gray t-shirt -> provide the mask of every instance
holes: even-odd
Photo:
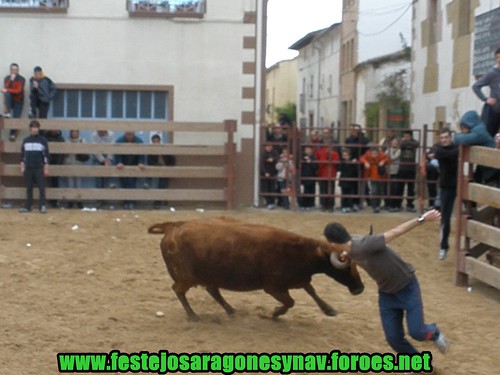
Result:
[[[367,272],[371,278],[375,280],[380,291],[390,294],[396,293],[406,286],[414,275],[415,270],[411,264],[405,262],[393,249],[386,245],[384,235],[370,235],[366,236],[353,236],[351,248],[347,255]]]

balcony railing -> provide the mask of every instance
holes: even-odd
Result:
[[[206,0],[167,0],[128,0],[128,10],[130,15],[139,16],[152,16],[175,17],[185,17],[200,18],[204,15],[206,8]]]
[[[0,10],[37,10],[60,11],[66,11],[69,6],[69,0],[0,0]]]

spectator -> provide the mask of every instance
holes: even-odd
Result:
[[[364,167],[364,177],[370,181],[371,193],[372,195],[370,201],[374,213],[380,213],[380,208],[381,197],[383,194],[383,184],[387,179],[387,174],[386,167],[390,161],[386,154],[382,151],[379,151],[378,147],[373,146],[360,158],[360,162]]]
[[[25,78],[19,74],[19,65],[13,62],[10,66],[10,74],[4,78],[4,85],[2,89],[2,92],[4,96],[4,102],[3,117],[10,118],[10,117],[17,118],[21,117],[24,101],[24,94]],[[9,133],[9,140],[14,142],[17,138],[17,129],[11,129]]]
[[[295,176],[295,167],[291,156],[289,153],[288,149],[284,148],[276,165],[277,172],[278,190],[280,194],[278,201],[278,205],[286,209],[290,208],[289,196],[291,192],[291,185],[293,180]]]
[[[405,130],[400,143],[401,152],[398,178],[402,180],[402,191],[404,192],[405,184],[407,188],[406,197],[406,210],[410,212],[416,212],[416,209],[414,205],[416,173],[416,162],[417,152],[419,145],[418,141],[413,138],[413,132],[410,130]]]
[[[126,166],[137,166],[141,170],[145,170],[145,159],[144,155],[130,154],[116,154],[114,162],[117,169],[122,170]],[[116,141],[117,144],[131,143],[134,144],[143,144],[143,141],[138,137],[137,137],[133,131],[127,131],[123,136],[119,137]],[[121,177],[120,180],[121,188],[126,189],[133,189],[137,188],[137,178],[133,177]],[[123,205],[123,209],[135,209],[135,201],[131,200],[126,200]]]
[[[361,130],[361,126],[357,124],[353,124],[350,128],[350,135],[346,138],[345,142],[346,146],[350,150],[351,156],[353,160],[359,160],[360,156],[366,153],[369,149],[368,145],[369,141],[366,137]],[[362,180],[356,183],[356,190],[358,195],[365,195],[367,203],[369,203],[369,188],[367,184]],[[362,208],[360,198],[354,198],[354,206],[356,210]],[[361,167],[359,167],[357,176],[359,179],[362,175],[361,171]]]
[[[342,213],[357,212],[357,210],[354,206],[353,201],[354,198],[349,195],[357,195],[356,187],[358,182],[354,180],[358,174],[358,162],[352,159],[349,149],[344,149],[342,152],[342,157],[341,162],[338,168],[340,173],[339,177],[339,185],[341,189],[341,209]]]
[[[324,230],[324,235],[331,244],[334,252],[340,253],[342,258],[347,261],[351,260],[364,269],[373,280],[377,283],[379,308],[382,324],[386,339],[393,350],[397,352],[411,355],[419,353],[415,347],[405,338],[405,330],[403,326],[403,318],[406,317],[409,335],[414,339],[420,341],[433,341],[441,353],[446,353],[448,349],[448,341],[436,324],[425,324],[424,320],[422,298],[418,281],[413,267],[402,259],[388,244],[408,232],[425,223],[439,220],[440,216],[439,212],[435,210],[427,211],[422,217],[412,219],[393,228],[380,235],[356,236],[351,236],[341,223],[329,223]]]
[[[500,129],[500,47],[494,52],[496,63],[494,67],[473,84],[472,88],[474,92],[484,103],[481,117],[486,126],[488,133],[493,137]],[[490,92],[489,97],[486,97],[482,91],[485,86],[489,86]]]
[[[314,208],[315,204],[316,184],[316,179],[318,167],[314,154],[312,146],[305,146],[303,154],[301,160],[302,162],[300,167],[302,180],[301,181],[304,196],[300,197],[299,205],[301,208],[308,209]]]
[[[48,130],[43,132],[43,136],[44,136],[48,143],[55,142],[65,142],[65,139],[62,134],[61,130]],[[54,153],[50,154],[49,165],[60,165],[64,164],[64,158],[65,158],[64,154],[59,154]],[[52,176],[48,178],[48,187],[55,188],[59,188],[61,184],[60,183],[62,178],[56,176]],[[58,204],[57,200],[49,200],[49,205],[53,208],[57,208]]]
[[[492,136],[488,132],[484,124],[476,111],[467,111],[462,117],[460,121],[460,126],[461,134],[456,134],[454,143],[473,146],[474,145],[495,148],[495,142]],[[497,169],[483,166],[477,166],[474,173],[474,181],[480,183],[484,183],[486,184],[496,179]]]
[[[91,136],[91,140],[93,144],[112,144],[114,140],[114,132],[107,130],[98,130],[93,132]],[[93,154],[93,165],[112,166],[114,161],[113,159],[113,155],[104,153],[105,154]],[[116,184],[114,183],[112,178],[106,177],[101,178],[96,178],[96,188],[115,188]]]
[[[163,167],[168,166],[174,166],[176,163],[176,159],[174,155],[147,155],[147,166],[159,166]],[[168,189],[169,178],[159,178],[152,181],[152,185],[157,185],[158,189]],[[151,138],[152,144],[159,145],[161,144],[161,138],[158,134],[154,134]],[[161,201],[154,201],[153,206],[154,209],[161,209]]]
[[[439,182],[440,196],[441,223],[440,230],[440,241],[439,260],[445,260],[449,248],[449,236],[451,228],[451,218],[457,191],[458,155],[458,146],[452,140],[451,131],[447,128],[443,128],[440,134],[439,143],[435,149],[434,158],[438,160],[440,168]]]
[[[267,140],[269,142],[274,143],[274,146],[273,146],[277,153],[281,155],[283,149],[287,147],[287,144],[288,140],[283,128],[280,124],[272,124],[271,131],[268,135]]]
[[[50,104],[54,97],[58,89],[51,79],[44,74],[41,67],[37,66],[34,69],[34,75],[30,79],[30,109],[29,118],[40,118],[42,119],[47,118]]]
[[[390,146],[387,150],[390,163],[388,167],[389,179],[389,193],[388,204],[390,212],[401,212],[403,190],[403,184],[398,180],[399,176],[400,160],[401,152],[399,138],[394,138],[391,142]]]
[[[82,165],[86,163],[90,158],[88,154],[76,154],[72,153],[65,156],[64,159],[64,165]],[[83,187],[83,178],[79,176],[70,176],[66,178],[66,184],[67,188],[74,189],[79,189]],[[80,136],[79,130],[75,129],[71,129],[69,135],[68,142],[76,144],[79,143],[84,143],[84,141]],[[76,203],[78,208],[83,208],[83,205],[81,201],[76,202],[69,201],[66,208],[73,208],[75,202]]]
[[[47,140],[39,134],[40,124],[38,121],[31,121],[29,125],[30,135],[23,140],[21,151],[21,161],[20,166],[26,185],[27,199],[24,206],[18,211],[22,213],[27,213],[32,211],[33,199],[33,188],[36,183],[39,191],[39,211],[44,214],[46,213],[45,196],[45,178],[49,173],[49,150]]]
[[[379,145],[380,146],[382,151],[385,152],[391,147],[391,144],[392,140],[396,138],[396,133],[394,129],[390,128],[389,127],[386,131],[386,136],[380,140]]]
[[[340,157],[337,151],[329,145],[326,145],[315,151],[315,156],[318,163],[318,172],[319,182],[320,200],[321,210],[324,211],[333,212],[335,205],[335,183],[337,171],[337,165],[340,161]]]
[[[274,195],[277,191],[276,178],[277,172],[276,168],[276,164],[279,159],[279,155],[272,145],[268,143],[264,145],[264,151],[261,156],[260,164],[261,180],[261,187],[262,193],[266,202],[266,207],[269,209],[274,209],[276,200]]]

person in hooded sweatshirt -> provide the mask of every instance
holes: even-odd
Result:
[[[455,143],[471,146],[481,146],[495,148],[495,142],[493,138],[487,130],[485,125],[476,111],[471,110],[466,112],[462,117],[460,121],[460,125],[461,133],[455,136]],[[495,179],[498,172],[497,169],[481,166],[477,166],[474,175],[474,181],[481,183],[487,183]]]

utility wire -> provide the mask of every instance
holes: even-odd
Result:
[[[411,7],[416,1],[417,0],[413,0],[400,15],[392,22],[383,29],[377,32],[373,33],[364,33],[360,31],[358,31],[359,34],[363,36],[373,36],[381,34],[388,30],[391,27],[404,16]]]

